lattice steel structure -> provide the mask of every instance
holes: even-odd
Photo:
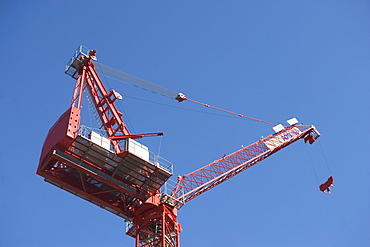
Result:
[[[66,67],[66,73],[76,80],[71,106],[67,110],[50,129],[43,146],[37,171],[38,175],[44,177],[46,181],[86,200],[123,218],[130,223],[126,234],[136,239],[136,247],[180,247],[179,234],[182,230],[177,220],[177,212],[185,203],[221,183],[252,166],[285,147],[301,139],[311,144],[321,135],[314,126],[307,126],[294,124],[287,127],[282,127],[278,132],[211,163],[193,172],[183,176],[179,176],[177,183],[172,191],[168,193],[161,193],[161,188],[172,175],[172,165],[157,156],[151,157],[146,147],[138,143],[134,139],[150,136],[158,136],[164,133],[134,134],[130,133],[114,103],[121,96],[114,91],[107,91],[100,79],[95,69],[94,63],[96,51],[80,46]],[[104,131],[104,136],[93,131],[89,131],[80,124],[81,118],[82,95],[84,91],[87,95],[88,101],[92,105],[100,126]]]

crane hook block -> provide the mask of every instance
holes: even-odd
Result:
[[[322,191],[324,193],[328,192],[328,194],[331,194],[330,189],[330,187],[334,187],[333,182],[334,184],[334,178],[331,176],[330,176],[327,181],[319,186],[320,191]]]

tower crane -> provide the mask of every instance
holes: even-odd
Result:
[[[161,189],[173,174],[171,163],[160,157],[152,154],[147,147],[139,143],[136,139],[152,136],[162,136],[162,132],[154,133],[134,134],[130,132],[122,118],[123,114],[115,107],[115,101],[121,97],[118,92],[107,90],[99,77],[94,64],[96,57],[96,50],[90,50],[81,45],[68,64],[65,72],[76,80],[71,105],[61,116],[50,129],[43,145],[37,170],[37,174],[43,177],[45,181],[67,191],[100,207],[122,218],[129,223],[126,234],[134,238],[136,247],[180,247],[179,233],[183,230],[177,219],[178,210],[187,202],[270,156],[280,150],[301,139],[311,144],[321,135],[313,125],[300,125],[295,119],[289,120],[290,126],[278,125],[274,127],[275,133],[261,139],[188,174],[178,177],[177,182],[172,191],[165,194]],[[103,135],[82,125],[81,124],[82,93],[85,93],[88,102],[93,108],[101,129],[105,131]],[[185,95],[179,93],[176,98],[179,102],[187,99]]]

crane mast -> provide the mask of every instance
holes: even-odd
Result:
[[[76,80],[71,105],[49,130],[42,149],[36,174],[44,177],[45,181],[94,204],[124,219],[128,224],[126,234],[134,238],[136,247],[180,247],[180,239],[179,235],[182,229],[177,220],[177,212],[185,203],[252,166],[291,144],[301,139],[311,144],[321,135],[314,126],[300,125],[294,123],[286,127],[281,126],[275,133],[235,152],[225,156],[195,171],[183,176],[179,176],[174,189],[168,193],[161,193],[161,189],[172,175],[172,164],[157,155],[152,155],[148,148],[134,140],[150,136],[160,136],[164,133],[131,134],[122,119],[122,115],[115,106],[115,101],[121,97],[117,92],[106,90],[95,69],[96,51],[80,46],[68,64],[65,72]],[[86,92],[86,98],[93,109],[103,134],[98,133],[81,125],[81,118],[82,96]]]

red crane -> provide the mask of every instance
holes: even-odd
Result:
[[[37,170],[37,174],[44,177],[46,181],[117,215],[129,222],[129,227],[126,234],[136,239],[136,247],[180,247],[179,234],[182,230],[177,220],[177,210],[190,200],[252,166],[287,146],[301,139],[311,144],[321,135],[314,126],[300,125],[295,121],[286,127],[279,125],[274,128],[277,132],[231,154],[225,156],[195,171],[183,176],[179,176],[174,189],[169,193],[162,193],[161,189],[172,175],[172,165],[158,156],[152,156],[147,148],[134,140],[138,138],[163,135],[163,133],[134,134],[130,133],[114,103],[121,96],[113,90],[108,92],[99,77],[95,69],[94,63],[96,51],[80,46],[66,68],[66,73],[76,79],[76,83],[70,108],[59,118],[49,131],[43,146]],[[104,131],[104,136],[80,124],[80,117],[83,91],[95,111],[100,126]],[[187,100],[184,95],[180,94],[175,98],[179,101]]]

